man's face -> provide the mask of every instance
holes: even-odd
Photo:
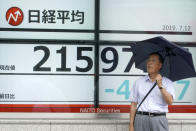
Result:
[[[159,56],[155,54],[154,54],[150,56],[149,57],[147,60],[147,72],[150,74],[159,73],[160,70],[162,66],[162,64],[159,60]]]

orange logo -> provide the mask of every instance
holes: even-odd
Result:
[[[11,8],[7,10],[6,17],[7,22],[11,25],[16,26],[17,26],[22,23],[24,17],[23,13],[21,9],[17,7],[11,7]]]

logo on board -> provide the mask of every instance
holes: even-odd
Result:
[[[6,13],[6,19],[9,24],[13,26],[17,26],[22,23],[24,16],[24,15],[21,9],[17,7],[12,7],[8,9]]]

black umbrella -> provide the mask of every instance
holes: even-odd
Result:
[[[146,66],[146,61],[149,55],[153,53],[158,53],[163,57],[164,61],[161,71],[161,75],[166,77],[172,80],[172,81],[176,81],[182,79],[193,77],[195,77],[196,75],[196,73],[194,67],[192,58],[192,54],[188,51],[188,49],[181,47],[169,41],[162,37],[156,37],[154,38],[153,38],[138,42],[132,46],[132,50],[135,62],[135,66],[145,72],[147,71]]]
[[[137,42],[131,47],[133,53],[133,57],[132,57],[135,62],[135,67],[144,71],[145,72],[147,72],[146,63],[147,60],[150,54],[154,53],[158,53],[162,56],[164,60],[163,65],[160,74],[174,81],[187,78],[194,77],[196,76],[196,73],[194,67],[192,58],[192,54],[188,51],[188,49],[181,47],[169,41],[162,37],[156,37],[154,38],[148,39],[143,41]],[[156,82],[143,99],[139,105],[136,111],[138,111],[139,108],[143,102],[153,89],[156,85],[157,84]]]

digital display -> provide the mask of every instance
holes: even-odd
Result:
[[[48,112],[113,113],[128,113],[130,108],[130,92],[134,82],[139,78],[147,74],[135,67],[134,61],[132,56],[131,47],[136,41],[140,41],[158,36],[162,36],[172,42],[189,49],[192,54],[194,65],[196,68],[196,7],[196,0],[147,0],[100,0],[100,6],[96,0],[59,0],[53,1],[41,0],[25,1],[27,0],[13,1],[1,0],[0,5],[0,77],[1,81],[0,98],[0,112]],[[173,112],[178,108],[177,112],[190,112],[190,110],[184,111],[184,105],[189,109],[195,108],[196,102],[196,96],[194,95],[196,83],[196,78],[189,78],[182,80],[173,82],[176,97],[173,105],[169,108]],[[97,102],[99,108],[94,108]]]
[[[178,42],[196,42],[196,14],[195,16],[196,8],[196,1],[192,0],[163,0],[165,1],[159,0],[149,0],[147,1],[143,0],[137,1],[139,0],[123,0],[123,2],[120,0],[100,0],[100,28],[101,32],[100,39],[102,40],[129,41],[139,41],[157,36],[162,36],[171,41]]]

